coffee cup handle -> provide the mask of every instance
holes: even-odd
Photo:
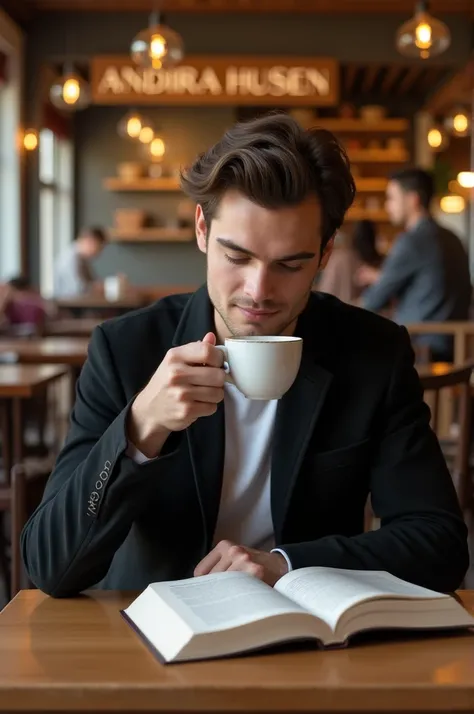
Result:
[[[230,366],[228,360],[228,353],[226,347],[223,345],[216,345],[215,347],[223,353],[224,357],[223,367],[224,371],[226,374],[226,381],[232,383],[233,383],[233,381],[230,372]]]

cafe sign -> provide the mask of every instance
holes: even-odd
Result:
[[[137,68],[128,56],[97,56],[91,60],[91,80],[93,101],[97,104],[240,105],[311,106],[325,106],[337,104],[339,97],[339,74],[337,62],[332,58],[297,57],[209,56],[187,56],[179,66],[160,70]]]

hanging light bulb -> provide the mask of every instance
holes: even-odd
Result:
[[[455,214],[462,213],[464,210],[466,205],[465,200],[462,196],[453,194],[447,194],[440,199],[440,207],[443,212],[449,214]]]
[[[427,138],[428,143],[431,149],[435,151],[440,151],[444,150],[447,146],[449,142],[446,133],[441,126],[434,126],[428,131]]]
[[[72,70],[66,72],[63,76],[59,77],[52,85],[49,93],[50,99],[54,106],[60,109],[68,111],[75,111],[85,109],[90,103],[90,88],[88,83],[77,73]]]
[[[468,112],[461,108],[457,108],[446,117],[444,125],[449,132],[455,136],[463,137],[468,135],[470,130],[471,122]]]
[[[153,159],[162,159],[165,153],[165,144],[162,138],[156,136],[151,142],[149,146],[150,153]]]
[[[34,129],[26,129],[23,138],[23,144],[24,148],[28,151],[33,151],[37,149],[39,143],[39,139],[38,132]]]
[[[460,186],[464,188],[474,188],[474,172],[468,171],[464,171],[457,174],[457,180]]]
[[[120,136],[130,139],[135,140],[139,139],[143,128],[149,126],[149,122],[136,111],[130,111],[120,120],[117,126],[117,130]]]
[[[449,47],[451,40],[450,32],[446,24],[430,15],[428,7],[428,0],[419,0],[416,6],[415,13],[413,17],[399,28],[396,35],[396,46],[401,55],[425,59],[442,54]]]
[[[165,24],[161,22],[159,13],[155,12],[150,17],[149,27],[138,34],[132,41],[130,50],[132,59],[135,64],[143,68],[151,68],[158,70],[175,66],[184,58],[184,44],[181,36]]]

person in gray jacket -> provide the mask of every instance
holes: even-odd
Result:
[[[361,305],[370,311],[379,311],[392,305],[394,309],[393,319],[399,324],[407,325],[411,323],[426,322],[462,321],[468,319],[472,289],[467,254],[460,240],[454,233],[438,224],[429,212],[434,193],[433,177],[427,172],[418,168],[405,168],[392,175],[387,186],[386,209],[392,223],[403,228],[381,270],[364,267],[359,271],[359,279],[361,283],[369,286],[362,296]],[[452,361],[453,355],[452,339],[449,335],[430,334],[417,338],[430,348],[432,360],[440,361]]]

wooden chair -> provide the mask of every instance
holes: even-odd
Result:
[[[448,367],[438,375],[435,370],[425,373],[421,370],[420,379],[424,394],[430,394],[432,398],[430,403],[432,416],[432,427],[438,434],[440,393],[446,389],[453,389],[457,404],[457,420],[459,424],[459,432],[454,444],[452,439],[450,444],[444,440],[440,440],[446,452],[447,462],[452,461],[451,472],[463,513],[469,516],[469,526],[472,515],[474,500],[473,484],[470,469],[471,435],[471,378],[474,367],[474,362],[469,362],[462,365]]]
[[[22,530],[28,519],[40,502],[53,465],[51,459],[40,462],[15,465],[11,470],[11,484],[0,489],[0,515],[10,510],[11,515],[10,532],[10,566],[3,555],[0,566],[4,572],[4,576],[7,580],[7,593],[11,599],[20,590],[25,579],[20,548],[20,537]],[[0,543],[0,555],[6,551],[5,543]],[[32,587],[28,582],[27,586]]]

